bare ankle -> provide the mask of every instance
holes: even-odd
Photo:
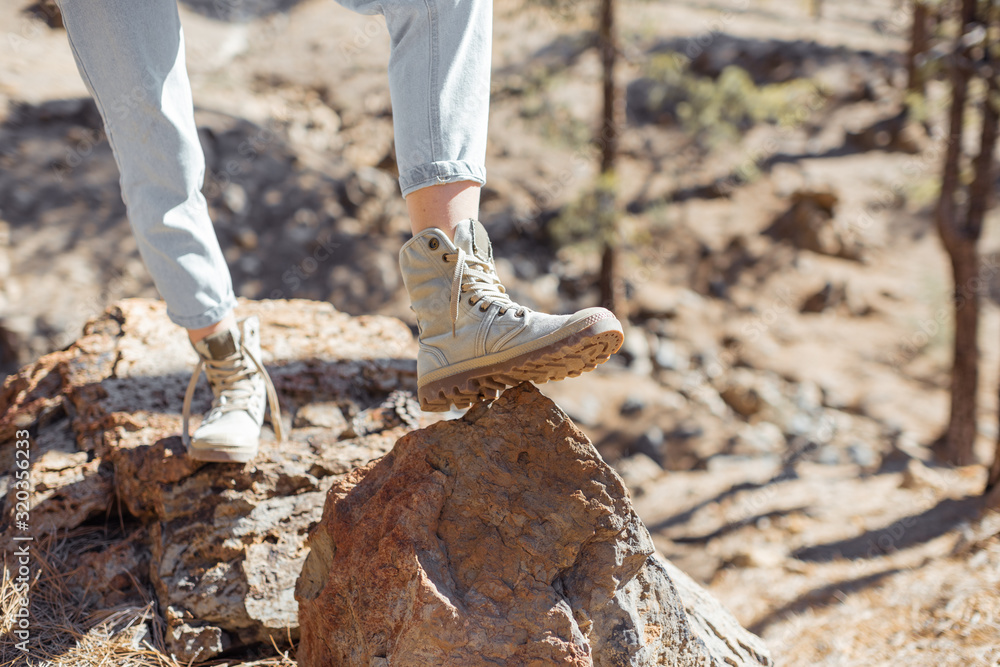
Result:
[[[427,187],[412,192],[405,198],[411,221],[411,228],[414,235],[428,228],[437,228],[442,230],[450,239],[454,239],[455,228],[462,220],[478,219],[481,187],[478,183],[470,181],[462,181]]]

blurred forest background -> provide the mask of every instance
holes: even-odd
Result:
[[[660,551],[713,591],[747,627],[763,636],[781,665],[1000,665],[1000,522],[985,508],[999,506],[997,450],[1000,367],[1000,210],[993,208],[1000,179],[995,148],[1000,97],[1000,4],[990,0],[722,0],[718,2],[619,0],[496,0],[488,173],[481,214],[494,240],[499,272],[517,301],[554,313],[605,302],[630,322],[624,350],[587,379],[543,387],[581,426],[625,479]],[[199,126],[209,170],[204,189],[239,295],[254,299],[311,298],[353,314],[380,313],[415,324],[398,272],[397,252],[410,233],[395,175],[384,22],[317,0],[192,0],[180,3]],[[95,107],[86,96],[52,3],[5,0],[0,6],[0,368],[3,374],[75,340],[84,322],[123,296],[157,296],[130,235],[115,165]]]

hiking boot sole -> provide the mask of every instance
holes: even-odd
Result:
[[[489,400],[496,399],[505,388],[528,381],[538,384],[578,376],[604,362],[621,347],[624,337],[621,324],[616,318],[609,316],[592,323],[580,330],[550,344],[505,360],[490,362],[490,357],[499,357],[504,353],[482,357],[483,365],[432,381],[417,389],[421,410],[435,412],[448,411],[453,403],[460,410],[484,399]]]
[[[258,445],[254,444],[253,448],[247,447],[235,447],[220,445],[211,445],[200,447],[195,447],[193,442],[188,448],[188,456],[195,460],[210,462],[237,463],[245,463],[250,461],[258,454]]]

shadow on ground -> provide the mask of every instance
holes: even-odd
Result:
[[[856,537],[820,545],[801,548],[793,553],[793,557],[804,561],[825,562],[840,558],[853,559],[871,558],[885,555],[919,544],[928,542],[948,532],[961,522],[975,519],[983,503],[982,496],[968,496],[958,499],[944,499],[933,507],[919,514],[905,517],[883,528],[868,531]]]

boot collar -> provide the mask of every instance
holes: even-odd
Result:
[[[493,260],[492,246],[484,226],[478,220],[469,219],[461,222],[456,228],[454,238],[454,245],[469,254],[484,262],[492,264]]]
[[[203,357],[207,359],[218,360],[222,360],[234,355],[240,347],[240,332],[238,328],[231,328],[227,330],[215,333],[193,344],[196,351]]]

